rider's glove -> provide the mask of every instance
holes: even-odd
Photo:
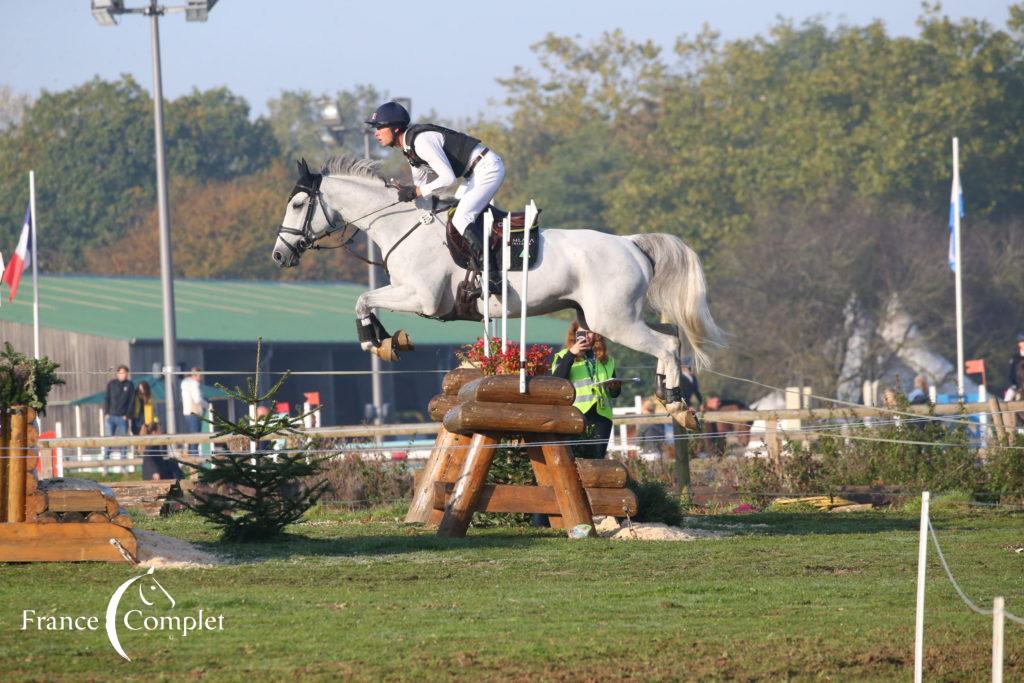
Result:
[[[415,200],[416,196],[416,187],[409,185],[398,185],[398,199],[402,202],[410,202]]]

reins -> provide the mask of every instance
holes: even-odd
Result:
[[[352,225],[358,232],[357,222],[401,203],[400,199],[380,207],[355,219],[346,220],[342,214],[329,206],[317,182],[313,188],[300,185],[296,188],[303,190],[311,197],[301,231],[282,227],[278,232],[298,235],[302,238],[297,248],[286,241],[286,246],[297,255],[306,249],[327,250],[343,248],[351,255],[368,265],[379,266],[390,276],[387,264],[390,256],[415,230],[423,224],[423,220],[419,220],[391,246],[381,261],[373,261],[355,252],[349,245],[355,240],[356,231],[345,239],[348,228]],[[328,230],[322,235],[314,239],[310,236],[312,220],[315,210],[318,204],[328,224]],[[340,232],[343,242],[333,246],[324,246],[319,243]],[[335,215],[341,219],[341,225],[336,224]]]

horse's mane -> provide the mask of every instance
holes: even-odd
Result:
[[[379,172],[379,162],[372,160],[346,155],[341,155],[328,158],[323,163],[320,173],[326,176],[346,176],[363,177],[378,180],[385,180]]]

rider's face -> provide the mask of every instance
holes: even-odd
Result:
[[[386,147],[390,146],[394,143],[395,134],[393,129],[389,127],[379,127],[374,130],[374,135],[379,144]]]

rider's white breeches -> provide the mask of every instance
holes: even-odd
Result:
[[[466,227],[472,223],[490,202],[500,187],[504,179],[505,171],[503,161],[500,156],[491,149],[476,165],[471,176],[460,189],[461,197],[455,213],[452,219],[453,224],[460,234],[464,233]]]

